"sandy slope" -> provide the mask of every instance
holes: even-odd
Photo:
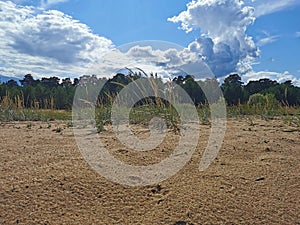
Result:
[[[217,159],[206,171],[200,173],[197,169],[207,140],[208,126],[201,126],[202,137],[191,161],[175,176],[157,185],[132,188],[110,182],[93,171],[82,158],[75,142],[71,128],[65,128],[61,134],[52,130],[58,126],[65,127],[64,122],[52,122],[50,129],[47,123],[33,122],[31,129],[27,128],[28,122],[2,123],[0,129],[0,224],[164,224],[212,224],[300,224],[300,132],[278,120],[266,121],[256,119],[253,127],[246,119],[237,121],[232,119],[228,123],[228,128],[224,144]],[[113,133],[107,131],[100,136],[115,157],[128,163],[139,165],[158,162],[169,154],[177,139],[174,134],[169,134],[168,141],[164,142],[157,150],[143,154],[128,150],[115,139]]]

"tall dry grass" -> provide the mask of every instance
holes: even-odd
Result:
[[[71,112],[63,110],[55,110],[54,105],[54,100],[53,98],[45,100],[42,108],[40,103],[36,101],[31,102],[30,107],[25,107],[25,100],[23,95],[18,96],[11,98],[8,93],[7,95],[0,99],[0,121],[38,121],[61,120],[71,120]]]

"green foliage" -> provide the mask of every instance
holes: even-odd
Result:
[[[97,132],[99,133],[105,130],[104,128],[104,124],[105,125],[103,121],[99,120],[96,124]]]
[[[221,93],[217,79],[195,80],[192,75],[180,76],[173,79],[173,83],[169,82],[164,83],[156,74],[146,74],[143,70],[136,68],[137,73],[128,68],[128,75],[119,73],[110,79],[86,75],[72,81],[68,78],[61,80],[56,77],[44,78],[37,80],[28,74],[20,81],[21,87],[14,81],[10,81],[0,84],[0,121],[10,121],[14,120],[27,121],[31,121],[40,120],[44,121],[57,120],[71,120],[71,111],[75,91],[80,92],[86,97],[86,102],[76,102],[76,104],[84,104],[96,102],[96,124],[98,131],[102,131],[106,125],[111,124],[111,107],[118,94],[124,87],[141,78],[148,81],[148,86],[153,89],[156,96],[144,98],[136,104],[130,112],[130,123],[137,123],[148,124],[153,117],[160,117],[164,119],[169,128],[176,130],[180,121],[178,114],[171,103],[164,99],[180,99],[182,96],[176,90],[180,87],[186,92],[198,108],[199,117],[203,124],[210,124],[210,107],[218,107],[213,104],[223,99],[222,94],[223,94],[228,106],[228,116],[259,115],[263,118],[269,118],[280,115],[299,115],[296,106],[300,106],[300,88],[295,86],[289,81],[281,83],[267,79],[261,79],[257,81],[251,81],[244,85],[239,74],[232,74],[225,78],[224,82],[221,86],[223,93]],[[136,95],[143,96],[145,90],[142,88],[137,90]],[[98,84],[103,85],[102,91],[98,94]],[[157,94],[163,94],[166,98],[159,98]],[[292,123],[297,124],[297,116]],[[98,96],[95,102],[94,95]],[[209,93],[208,97],[203,93]],[[189,111],[186,108],[182,111]]]
[[[265,96],[267,104],[267,108],[270,109],[276,109],[278,108],[280,104],[276,98],[274,94],[266,94]]]
[[[298,115],[294,115],[290,116],[290,115],[283,117],[283,119],[284,123],[290,125],[288,126],[293,126],[299,128],[300,128],[300,114]]]
[[[251,81],[245,86],[245,90],[250,96],[256,93],[260,93],[271,88],[275,87],[279,85],[277,82],[278,81],[273,81],[266,78],[255,81]]]
[[[66,128],[72,128],[73,127],[73,123],[70,121],[68,121],[66,126],[68,127]]]
[[[188,75],[184,78],[182,83],[180,83],[180,85],[186,92],[190,97],[195,104],[197,105],[205,103],[206,99],[205,100],[205,96],[201,88],[194,79],[193,77]]]
[[[84,92],[87,88],[94,93],[98,89],[92,90],[93,87],[97,88],[97,84],[102,83],[104,85],[98,97],[98,103],[105,105],[111,105],[114,99],[123,88],[123,87],[136,80],[143,77],[154,80],[159,90],[163,90],[169,84],[163,83],[156,73],[148,75],[142,70],[137,68],[138,73],[128,69],[130,74],[126,75],[119,73],[110,79],[102,78],[100,79],[95,76],[90,76],[86,75],[74,80],[74,84],[69,78],[62,79],[61,83],[58,77],[43,78],[40,80],[36,80],[29,74],[25,75],[21,81],[20,79],[21,87],[13,80],[0,84],[0,103],[6,97],[10,98],[13,104],[18,104],[18,107],[33,109],[58,109],[69,110],[72,108],[73,98],[77,87],[81,87]],[[300,106],[300,88],[292,85],[291,81],[287,81],[281,84],[277,82],[265,78],[257,81],[251,81],[245,86],[241,80],[241,77],[237,74],[232,74],[225,78],[224,82],[221,87],[225,99],[228,105],[232,106],[247,103],[251,95],[258,94],[262,94],[266,96],[270,94],[276,98],[269,97],[268,104],[271,105],[278,102],[282,105],[293,106]],[[218,101],[222,95],[219,91],[219,85],[217,79],[209,79],[197,81],[190,75],[180,76],[173,79],[173,82],[183,88],[197,106]],[[204,91],[210,95],[205,97]],[[86,99],[92,103],[94,99]],[[10,115],[10,117],[15,117],[15,115]],[[6,112],[8,115],[12,112]]]
[[[258,94],[254,94],[249,97],[248,104],[250,107],[261,110],[269,110],[276,109],[279,107],[279,103],[273,94],[267,94],[265,95],[257,93]]]
[[[262,108],[266,107],[267,103],[267,100],[265,96],[261,94],[258,93],[256,94],[251,95],[248,101],[248,105],[252,107],[257,107]]]
[[[200,121],[202,124],[203,125],[210,125],[210,120],[209,120],[211,115],[210,114],[210,109],[208,105],[203,105],[198,108],[198,113]]]
[[[16,99],[20,100],[20,104],[23,108],[48,109],[71,109],[73,101],[73,97],[75,92],[76,86],[72,84],[71,80],[69,78],[63,79],[62,84],[59,83],[60,79],[56,77],[44,78],[41,80],[36,80],[28,73],[20,82],[22,86],[14,85],[17,84],[10,81],[0,85],[0,100],[6,97],[8,97],[12,100],[14,104],[17,104]]]
[[[243,84],[241,81],[241,77],[238,75],[236,73],[225,78],[224,82],[221,86],[221,88],[224,94],[224,96],[228,105],[237,105],[245,102],[245,93],[243,89]]]
[[[60,127],[57,127],[54,131],[57,133],[60,133],[64,130]]]

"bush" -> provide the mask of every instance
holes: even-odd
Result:
[[[267,103],[267,109],[277,109],[279,106],[280,105],[278,100],[276,98],[274,94],[266,94],[265,96]]]
[[[265,108],[267,105],[267,100],[266,96],[265,96],[261,94],[257,93],[258,94],[254,94],[249,97],[248,104],[249,106],[254,107]]]
[[[269,110],[273,109],[277,109],[279,107],[279,103],[273,94],[267,94],[265,95],[257,93],[258,94],[254,94],[249,97],[248,104],[250,107],[254,107],[256,108]]]

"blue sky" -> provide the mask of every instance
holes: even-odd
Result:
[[[193,35],[188,35],[184,32],[178,29],[178,25],[168,22],[167,19],[177,14],[186,8],[186,4],[190,1],[186,0],[180,1],[172,1],[172,5],[170,0],[125,0],[113,0],[115,1],[107,0],[96,1],[92,0],[82,1],[78,0],[77,4],[69,2],[64,4],[60,4],[54,7],[55,9],[63,11],[84,23],[88,24],[93,30],[96,33],[111,39],[116,46],[131,42],[145,40],[161,40],[173,42],[185,46],[199,36],[198,32]]]
[[[32,1],[17,0],[13,1],[0,1],[0,11],[4,16],[0,17],[0,39],[0,75],[21,77],[28,72],[36,76],[55,75],[64,77],[69,76],[80,76],[84,72],[83,68],[87,64],[95,61],[97,56],[115,47],[131,42],[146,40],[159,40],[173,42],[186,48],[195,53],[210,66],[212,70],[217,77],[225,76],[229,73],[237,72],[242,75],[244,81],[266,77],[283,81],[291,78],[295,84],[300,85],[300,2],[296,0],[245,0],[242,6],[238,0],[223,1],[219,0],[199,0],[187,5],[191,1],[187,0],[176,1],[166,0],[98,0],[56,0]],[[165,53],[159,53],[166,57]]]

